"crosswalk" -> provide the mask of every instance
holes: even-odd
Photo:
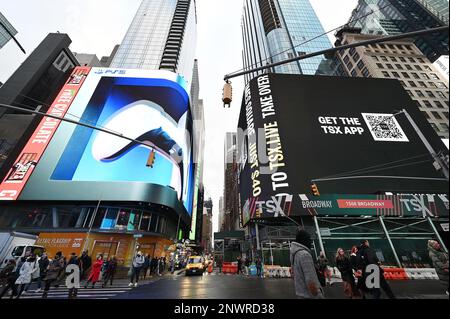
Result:
[[[118,285],[109,286],[109,285],[102,289],[100,285],[95,288],[86,288],[82,287],[78,290],[77,299],[108,299],[113,297],[117,295],[128,291],[134,289],[126,284],[116,284]],[[69,294],[68,288],[64,286],[58,287],[52,287],[48,293],[47,299],[67,299]],[[34,290],[30,290],[23,294],[19,299],[37,299],[42,298],[43,291],[37,292]],[[8,298],[10,296],[4,296],[4,298]]]

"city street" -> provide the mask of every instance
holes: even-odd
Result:
[[[127,279],[120,279],[115,281],[114,285],[101,288],[101,284],[97,284],[96,288],[79,289],[78,299],[211,299],[296,299],[292,280],[288,278],[264,278],[248,277],[241,275],[212,273],[201,276],[185,276],[183,270],[174,275],[168,274],[162,277],[154,277],[144,281],[140,281],[140,285],[136,288],[129,288]],[[389,283],[398,299],[449,299],[446,295],[442,293],[442,287],[439,281],[432,280],[392,281]],[[344,299],[342,282],[333,282],[333,286],[325,288],[326,299]],[[68,299],[68,289],[62,286],[57,288],[52,287],[47,299]],[[42,292],[37,293],[31,288],[28,293],[22,295],[20,299],[38,299],[42,297]]]

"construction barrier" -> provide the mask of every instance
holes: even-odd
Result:
[[[404,268],[383,268],[384,272],[384,276],[386,280],[407,280],[409,279],[407,274]]]
[[[439,280],[439,278],[435,269],[433,268],[405,268],[405,271],[409,279],[414,280],[422,280],[426,279],[431,280]]]
[[[264,276],[270,278],[290,278],[291,276],[291,267],[284,267],[277,265],[266,265],[264,268]]]
[[[223,262],[222,267],[222,273],[237,273],[237,264],[230,262]]]

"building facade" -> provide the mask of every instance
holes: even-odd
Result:
[[[432,28],[448,25],[448,8],[446,22],[434,13],[440,6],[437,5],[437,1],[415,0],[359,0],[357,8],[353,11],[347,26],[361,28],[363,34],[380,35],[391,35],[414,31],[423,29]],[[448,54],[448,34],[441,32],[441,33],[422,36],[415,38],[414,43],[425,56],[432,62],[436,60],[442,55]],[[431,11],[424,7],[424,3],[427,3],[429,7],[437,8]]]
[[[212,218],[213,214],[212,211],[213,207],[213,203],[211,198],[210,198],[204,202],[204,206],[202,216],[202,228],[201,245],[205,254],[207,254],[211,253],[212,249],[212,236],[213,232],[212,223]]]
[[[98,58],[95,54],[79,53],[74,52],[74,55],[77,60],[81,66],[99,67],[102,66],[99,59]]]
[[[245,70],[284,60],[298,56],[330,48],[331,44],[327,36],[316,37],[323,34],[324,30],[309,0],[245,0],[242,21],[242,31],[244,48],[243,53],[243,63]],[[322,73],[321,65],[324,60],[323,56],[316,57],[279,66],[273,68],[270,72],[296,74],[313,74]],[[267,71],[256,72],[245,76],[246,83],[257,75]]]
[[[18,33],[17,31],[12,24],[8,21],[4,15],[0,12],[0,49],[7,43],[12,39],[10,33],[14,36]]]
[[[223,225],[224,231],[238,230],[241,228],[240,217],[240,211],[237,168],[238,168],[237,139],[237,134],[232,132],[227,132],[225,139],[225,146],[224,150],[225,154],[224,179],[223,211]]]
[[[23,107],[32,110],[38,109],[45,112],[48,108],[69,76],[72,69],[79,64],[69,48],[71,40],[67,34],[57,33],[52,33],[47,36],[21,65],[0,88],[0,103]],[[0,107],[0,179],[4,177],[12,163],[33,132],[40,120],[32,114]]]
[[[417,105],[436,132],[442,138],[449,138],[449,97],[448,80],[438,72],[436,68],[411,40],[405,39],[390,42],[348,49],[337,54],[346,76],[359,77],[390,78],[397,79]],[[338,44],[347,44],[376,38],[381,36],[355,33],[338,32]]]
[[[111,63],[111,67],[116,68],[145,69],[159,69],[168,70],[183,75],[190,87],[193,74],[196,40],[196,26],[197,22],[195,0],[143,0],[126,34]]]

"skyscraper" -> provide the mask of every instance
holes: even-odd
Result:
[[[447,10],[447,23],[442,17],[443,11],[439,16],[433,13],[441,7],[436,4],[442,1],[420,0],[359,0],[358,6],[352,13],[349,23],[349,27],[354,27],[361,28],[363,34],[383,35],[392,35],[401,33],[442,26],[448,24],[448,7]],[[448,34],[442,32],[440,33],[427,35],[415,38],[414,44],[423,52],[432,63],[442,55],[448,54]],[[432,10],[426,8],[433,8]]]
[[[252,68],[291,58],[308,53],[314,52],[332,47],[331,43],[326,35],[313,40],[311,39],[325,32],[309,0],[245,0],[242,21],[242,29],[244,45],[243,56],[244,68]],[[271,71],[279,73],[302,74],[316,74],[324,56],[320,56],[275,67]],[[246,76],[246,82],[258,74],[254,73]]]
[[[162,69],[178,73],[184,76],[190,88],[193,72],[196,41],[196,13],[195,0],[143,0],[111,64],[112,68],[151,69]]]

